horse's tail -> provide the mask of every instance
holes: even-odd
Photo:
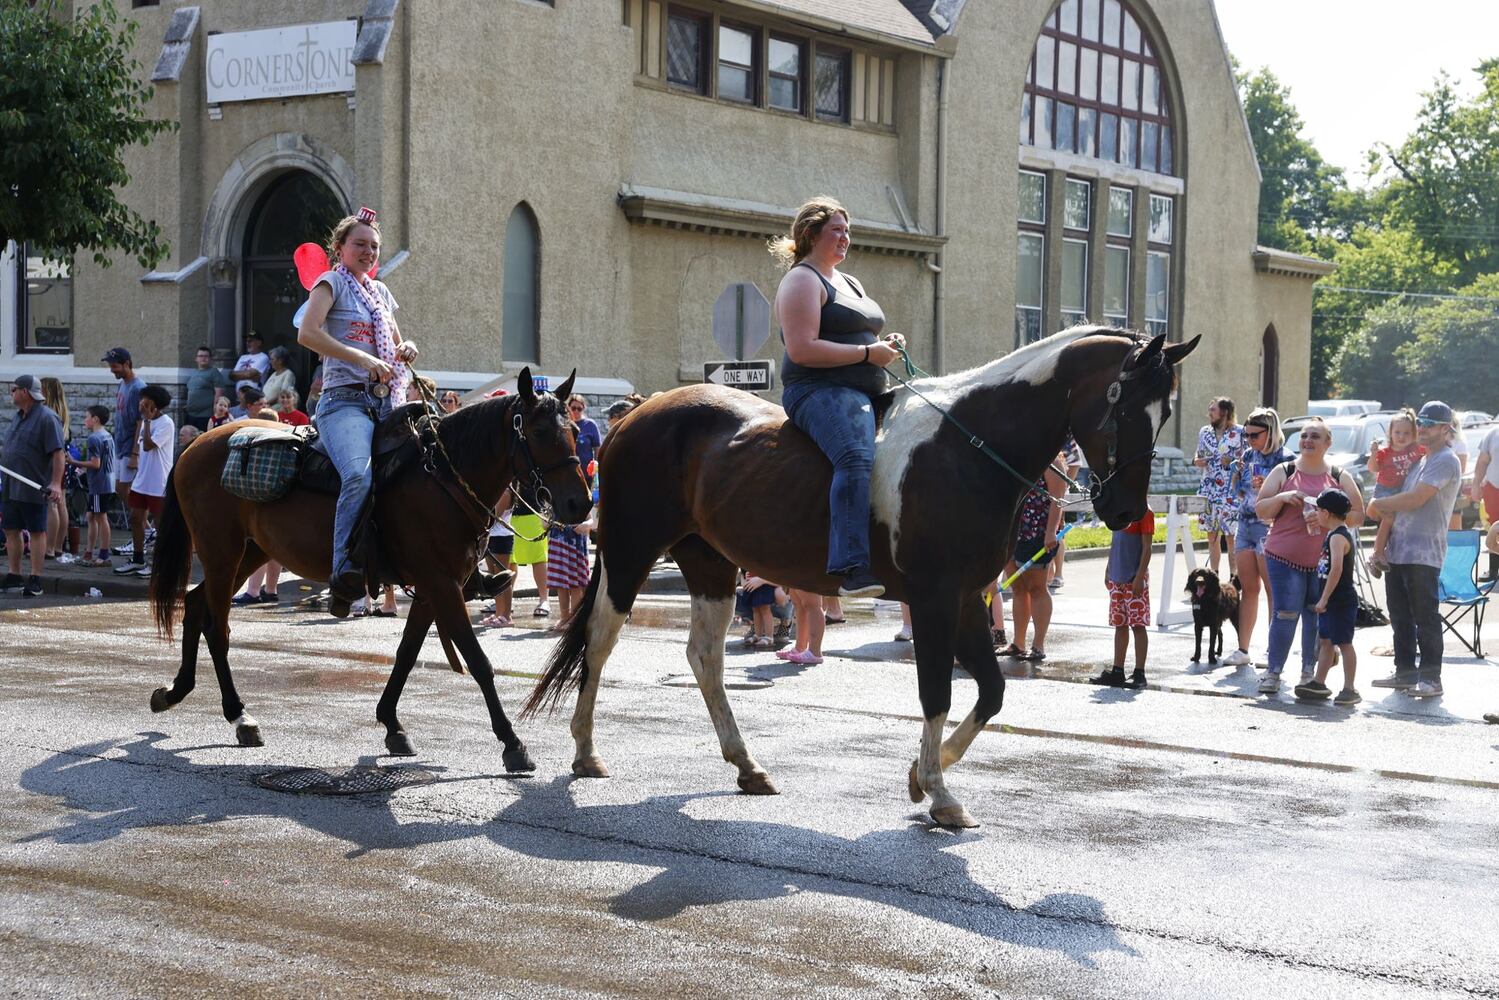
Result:
[[[587,652],[589,620],[599,595],[602,552],[596,554],[591,575],[583,596],[566,626],[565,631],[548,659],[546,670],[534,688],[520,713],[522,719],[531,717],[543,709],[555,710],[568,687],[575,683],[580,690],[588,679]]]
[[[157,519],[157,530],[149,592],[152,611],[159,634],[168,639],[172,639],[174,613],[190,579],[191,573],[192,539],[175,492],[175,469],[167,479],[163,508]]]

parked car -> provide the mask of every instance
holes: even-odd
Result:
[[[1307,414],[1311,416],[1331,417],[1352,416],[1382,410],[1382,404],[1377,401],[1368,400],[1334,399],[1332,400],[1315,400],[1308,403]]]
[[[1460,427],[1467,427],[1494,422],[1494,416],[1483,411],[1469,410],[1471,411],[1456,411],[1454,415]]]

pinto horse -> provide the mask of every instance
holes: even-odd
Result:
[[[914,382],[927,401],[902,388],[885,395],[871,483],[873,569],[890,597],[910,604],[920,696],[925,721],[919,757],[909,771],[911,801],[932,797],[931,815],[940,825],[964,827],[978,825],[945,786],[942,771],[961,758],[981,728],[1001,707],[1004,688],[980,592],[1006,562],[1013,544],[1013,523],[1021,498],[1058,453],[1070,428],[1100,480],[1093,508],[1111,528],[1121,528],[1145,515],[1154,442],[1169,415],[1176,365],[1198,342],[1170,345],[1116,328],[1079,326],[1023,348],[982,368]],[[576,682],[579,694],[571,725],[578,776],[606,777],[609,771],[593,745],[593,718],[601,671],[653,563],[670,551],[691,593],[691,623],[686,651],[727,761],[737,766],[739,788],[751,794],[775,794],[773,781],[745,746],[722,685],[724,641],[733,614],[736,568],[745,565],[787,587],[836,594],[838,580],[826,573],[831,466],[809,437],[793,426],[780,407],[734,389],[706,385],[681,388],[649,399],[611,430],[600,455],[599,555],[584,596],[521,715],[558,704],[566,688]],[[951,672],[955,657],[978,683],[977,704],[946,741],[941,741],[951,702]],[[945,407],[966,430],[945,419],[932,403]],[[983,453],[985,441],[1011,469]]]
[[[483,400],[437,420],[437,434],[442,446],[426,457],[428,472],[412,471],[376,488],[376,516],[381,532],[383,566],[415,592],[391,674],[377,708],[376,718],[386,726],[386,747],[396,756],[415,753],[395,711],[401,691],[434,620],[451,662],[455,647],[481,689],[495,734],[504,745],[503,762],[508,771],[534,770],[525,747],[514,731],[497,696],[492,669],[474,633],[464,605],[463,585],[476,567],[478,540],[488,528],[489,513],[511,481],[523,476],[548,490],[557,516],[567,524],[582,521],[591,508],[591,491],[581,472],[563,403],[574,384],[572,375],[553,393],[535,393],[529,368],[521,370],[516,395]],[[159,525],[149,594],[159,632],[170,639],[177,605],[183,607],[181,667],[171,684],[151,694],[151,710],[160,713],[182,701],[194,688],[199,638],[206,638],[221,692],[223,712],[241,745],[261,746],[259,724],[245,710],[233,683],[228,661],[230,599],[255,568],[272,558],[306,579],[330,577],[335,497],[295,486],[280,500],[260,504],[232,496],[219,485],[231,434],[243,424],[231,424],[202,435],[182,455],[172,472]],[[203,566],[204,582],[186,591],[193,553]]]

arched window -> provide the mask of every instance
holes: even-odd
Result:
[[[530,207],[523,202],[515,207],[507,221],[504,252],[502,339],[502,358],[508,362],[539,362],[540,243],[538,223]]]
[[[1120,0],[1064,0],[1048,17],[1037,41],[1026,80],[1020,127],[1020,143],[1113,162],[1151,172],[1173,175],[1175,162],[1172,120],[1159,57],[1128,6]]]
[[[1263,335],[1261,357],[1261,402],[1265,407],[1278,407],[1278,337],[1272,324]]]
[[[1184,182],[1175,175],[1181,134],[1171,115],[1162,46],[1148,35],[1127,0],[1059,0],[1042,23],[1027,70],[1019,122],[1018,230],[1015,325],[1017,346],[1073,324],[1096,321],[1170,335],[1178,284],[1175,246]]]

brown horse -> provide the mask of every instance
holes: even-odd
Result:
[[[977,825],[944,785],[942,770],[960,759],[980,729],[1001,707],[1004,687],[980,593],[1008,559],[1019,500],[1058,453],[1070,428],[1100,480],[1093,507],[1112,529],[1144,516],[1155,439],[1169,416],[1175,366],[1198,342],[1171,346],[1114,328],[1084,327],[1065,331],[975,370],[915,382],[927,401],[902,388],[886,396],[871,482],[873,567],[890,597],[910,604],[924,726],[921,749],[907,782],[913,802],[931,795],[933,819],[947,826]],[[775,785],[746,748],[726,698],[722,680],[724,640],[733,613],[736,567],[747,567],[783,585],[824,594],[835,594],[838,581],[826,573],[830,465],[810,439],[793,426],[779,407],[744,392],[705,385],[678,389],[646,401],[612,430],[600,454],[599,555],[581,605],[522,714],[555,704],[573,681],[580,690],[572,721],[576,775],[602,777],[609,773],[593,744],[593,714],[602,668],[654,561],[669,550],[691,592],[692,619],[686,650],[727,760],[737,766],[743,791],[771,795]],[[955,657],[979,684],[976,707],[943,743]],[[966,430],[945,419],[932,403],[945,407]],[[1010,468],[983,453],[985,442]]]
[[[509,772],[535,769],[497,697],[492,669],[471,626],[464,603],[463,585],[475,568],[478,545],[488,526],[488,514],[507,486],[520,477],[544,486],[561,522],[580,522],[591,508],[591,494],[575,453],[575,439],[563,405],[574,381],[571,376],[553,393],[535,393],[529,369],[522,369],[516,395],[480,401],[436,421],[442,447],[425,458],[431,473],[419,468],[376,488],[376,520],[382,527],[383,567],[415,593],[391,674],[377,708],[376,718],[386,726],[386,747],[397,756],[415,753],[395,711],[401,691],[434,619],[445,646],[456,647],[482,691],[495,734],[504,745],[503,762]],[[183,606],[182,666],[171,684],[152,693],[151,710],[160,713],[182,701],[194,688],[199,637],[206,638],[220,687],[224,717],[234,725],[240,745],[261,746],[260,726],[246,711],[234,687],[228,660],[230,598],[257,566],[272,558],[306,579],[328,579],[332,563],[333,496],[297,487],[275,502],[255,503],[229,495],[219,484],[231,434],[243,424],[231,424],[202,435],[182,455],[171,476],[158,528],[150,596],[158,629],[170,639],[177,603]],[[203,567],[204,581],[184,595],[194,552]]]

